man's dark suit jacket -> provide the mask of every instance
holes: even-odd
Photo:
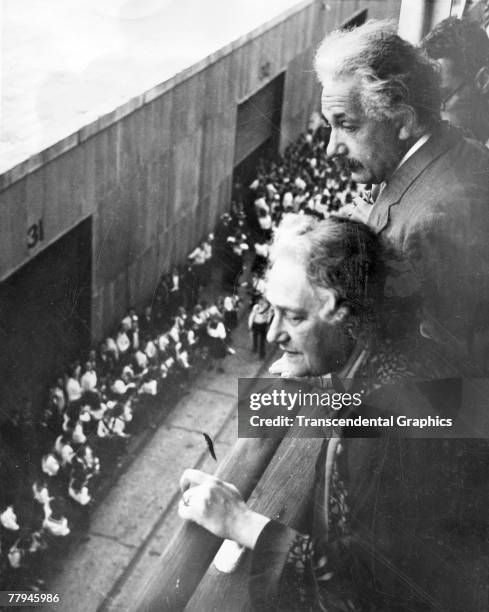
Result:
[[[314,537],[316,552],[308,552],[304,536],[293,529],[275,521],[270,521],[259,537],[253,553],[250,581],[250,596],[256,611],[301,612],[324,609],[333,612],[486,612],[489,595],[487,577],[489,571],[487,506],[489,495],[486,467],[489,456],[485,440],[457,439],[403,439],[394,434],[377,438],[344,437],[330,467],[326,459],[327,449],[335,440],[326,440],[318,460],[312,524],[304,529]],[[460,405],[460,380],[447,380],[428,383],[408,383],[385,386],[367,397],[373,414],[398,414],[455,416]],[[339,513],[344,521],[344,530],[327,528],[326,514],[331,515],[331,498],[346,502],[347,510],[339,506]],[[325,567],[317,559],[321,554],[334,575],[331,580],[320,580]],[[338,473],[338,479],[332,478],[326,502],[325,485],[328,472]],[[297,561],[292,551],[303,547],[305,557],[302,563]]]
[[[457,129],[443,123],[432,133],[428,141],[409,158],[394,174],[375,202],[368,223],[383,240],[389,251],[388,262],[391,269],[386,288],[386,296],[393,298],[391,303],[400,310],[417,311],[414,328],[437,342],[456,358],[456,367],[469,366],[469,357],[474,359],[465,373],[480,374],[474,367],[476,363],[486,370],[486,350],[489,346],[489,151],[479,143],[465,138]],[[406,321],[405,312],[398,319]]]

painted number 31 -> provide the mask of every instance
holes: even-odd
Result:
[[[40,218],[38,221],[30,226],[27,231],[27,244],[29,249],[34,248],[38,243],[43,241],[44,237],[43,221]]]

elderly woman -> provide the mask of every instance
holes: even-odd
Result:
[[[325,441],[318,463],[316,488],[312,501],[314,516],[309,529],[302,533],[249,509],[234,486],[197,470],[186,470],[181,479],[180,517],[197,522],[215,534],[252,549],[250,596],[256,610],[392,611],[397,610],[477,610],[477,571],[484,567],[481,547],[487,535],[486,498],[477,488],[485,486],[475,456],[463,440],[401,438],[397,432],[361,439],[362,433],[351,429]],[[266,296],[275,310],[268,336],[284,353],[273,366],[276,373],[289,377],[321,376],[331,372],[333,380],[362,395],[362,405],[355,410],[345,406],[337,413],[341,416],[404,414],[411,416],[441,415],[447,422],[458,410],[458,384],[432,359],[422,340],[414,347],[396,347],[380,334],[379,318],[383,271],[379,261],[377,240],[367,227],[355,222],[331,218],[324,221],[293,215],[283,221],[276,234]],[[417,383],[420,374],[426,382]]]

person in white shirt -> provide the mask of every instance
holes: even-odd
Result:
[[[256,242],[254,245],[255,256],[253,262],[251,270],[254,273],[261,275],[267,266],[269,253],[269,244],[266,240],[262,242]]]
[[[69,376],[66,382],[66,389],[65,387],[67,397],[69,403],[74,402],[80,399],[82,395],[82,389],[78,380],[75,376],[73,369],[71,369]]]
[[[81,389],[84,391],[91,391],[95,389],[97,385],[97,375],[94,368],[93,363],[89,361],[85,365],[85,371],[81,377],[80,382]]]
[[[105,341],[105,345],[107,352],[111,354],[114,361],[117,362],[119,358],[119,351],[115,340],[111,337],[107,337]]]
[[[294,197],[291,191],[289,190],[284,193],[282,200],[282,206],[285,212],[288,212],[292,211],[294,201]]]
[[[205,271],[206,273],[206,251],[204,248],[203,243],[201,243],[186,257],[192,262],[192,268],[199,286],[202,286],[206,284]]]
[[[253,345],[251,350],[254,352],[259,352],[259,358],[264,359],[266,355],[266,337],[269,325],[273,315],[273,310],[269,302],[264,297],[260,297],[257,303],[253,306],[248,319],[248,326],[252,334]]]
[[[125,329],[121,326],[117,335],[116,340],[116,344],[120,358],[124,361],[130,348],[131,344],[127,333]]]
[[[227,335],[229,340],[231,334],[236,328],[238,324],[238,309],[239,299],[237,295],[228,295],[224,297],[223,304],[223,320]]]
[[[217,366],[217,372],[224,373],[222,362],[227,353],[227,350],[225,342],[226,338],[226,330],[222,321],[216,316],[212,316],[207,325],[207,341],[209,349],[210,362],[208,369],[212,369]]]

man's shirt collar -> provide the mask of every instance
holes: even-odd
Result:
[[[396,169],[397,170],[419,149],[428,141],[431,136],[431,133],[426,133],[417,140],[410,148],[406,153],[399,163]]]
[[[426,133],[417,140],[410,148],[403,157],[395,169],[393,174],[395,174],[404,163],[431,138],[431,133]],[[378,185],[380,186],[376,191],[372,190],[372,195],[374,202],[383,190],[387,185],[388,181],[384,181]]]

